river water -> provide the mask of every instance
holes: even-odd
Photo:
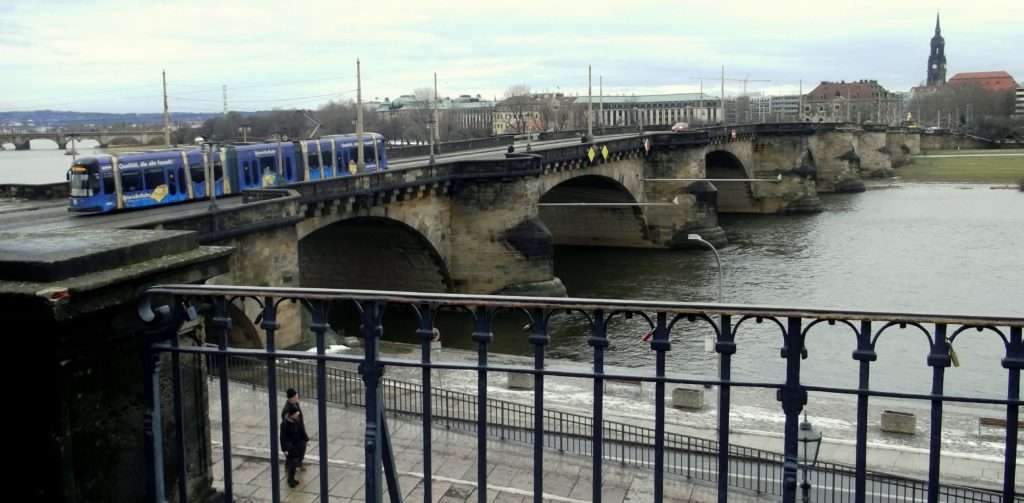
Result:
[[[1024,193],[976,184],[915,184],[896,181],[858,194],[822,195],[825,212],[813,215],[759,216],[727,216],[720,219],[730,244],[720,249],[724,281],[723,302],[943,314],[1024,316]],[[573,297],[714,302],[717,292],[715,260],[710,252],[584,248],[556,248],[555,269]],[[947,394],[1006,398],[1008,373],[999,365],[1005,348],[993,333],[968,332],[955,345],[961,366],[946,371]],[[879,360],[872,364],[872,387],[879,390],[928,393],[931,386],[931,370],[926,364],[927,340],[911,329],[889,331],[878,344]],[[803,382],[824,386],[856,388],[858,366],[851,356],[855,341],[847,328],[818,325],[808,339],[809,358],[803,362]],[[778,330],[766,325],[744,325],[732,367],[736,380],[783,382],[785,369]],[[943,448],[998,457],[1002,441],[997,432],[988,436],[976,434],[978,415],[1001,416],[1001,409],[984,406],[948,405]],[[63,180],[70,158],[57,150],[0,152],[0,183],[43,183]],[[615,372],[653,374],[654,353],[641,339],[648,327],[636,318],[612,323],[606,361]],[[735,390],[732,414],[734,427],[751,431],[781,432],[782,414],[772,392]],[[715,376],[715,355],[704,352],[705,329],[695,326],[675,335],[667,366],[675,376]],[[580,320],[554,319],[548,356],[571,368],[585,368],[592,361],[587,330]],[[812,394],[808,407],[813,421],[826,428],[826,435],[853,439],[855,401],[847,396]],[[888,406],[917,412],[919,435],[899,438],[872,431],[873,442],[927,448],[927,402],[875,400],[876,407]],[[520,321],[507,320],[498,326],[492,350],[513,362],[531,353]],[[550,400],[564,406],[590,407],[591,393],[586,383],[552,380]],[[469,327],[463,322],[440,320],[448,359],[469,359],[458,349],[473,349]],[[651,418],[651,387],[644,386],[646,398],[609,396],[606,405],[614,415]],[[714,428],[715,403],[703,411],[673,418],[678,422]],[[389,337],[415,342],[411,328],[402,324],[387,331]],[[475,378],[448,378],[447,386],[473,391]],[[496,395],[516,399],[516,393],[495,388]],[[878,411],[873,408],[871,419],[876,425]]]

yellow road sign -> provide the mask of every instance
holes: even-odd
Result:
[[[601,152],[602,156],[604,160],[607,160],[609,155],[609,150],[608,150],[606,145],[602,147]]]
[[[595,148],[592,146],[588,149],[587,154],[587,156],[590,161],[593,162],[596,156]]]

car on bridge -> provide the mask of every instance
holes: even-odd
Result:
[[[675,132],[679,132],[689,130],[689,124],[686,122],[678,122],[671,127],[671,131]]]

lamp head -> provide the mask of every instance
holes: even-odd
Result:
[[[687,237],[688,240],[693,240],[698,241],[702,240],[702,237],[698,234],[688,234]]]

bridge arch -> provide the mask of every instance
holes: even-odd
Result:
[[[29,140],[29,150],[53,150],[61,148],[53,139],[48,138],[34,138]]]
[[[101,144],[99,141],[93,138],[84,138],[82,139],[75,139],[74,145],[76,149],[80,149],[99,148]],[[73,142],[68,138],[62,148],[67,149],[71,148]]]
[[[138,138],[127,136],[123,137],[116,137],[112,138],[107,142],[106,146],[139,146],[143,145]]]
[[[559,245],[637,247],[650,247],[651,243],[645,213],[639,203],[638,197],[621,181],[605,175],[587,174],[566,179],[552,187],[541,195],[538,209],[539,217],[551,233],[554,244]]]
[[[303,287],[391,290],[431,292],[453,292],[452,280],[447,263],[428,238],[406,223],[386,217],[359,216],[338,221],[322,227],[302,237],[298,244],[298,255],[300,283]]]
[[[746,213],[751,211],[751,207],[755,205],[751,184],[743,181],[713,181],[718,193],[717,199],[719,213]],[[740,180],[752,178],[750,171],[736,155],[726,150],[711,150],[705,156],[706,177],[713,180],[734,179]]]

